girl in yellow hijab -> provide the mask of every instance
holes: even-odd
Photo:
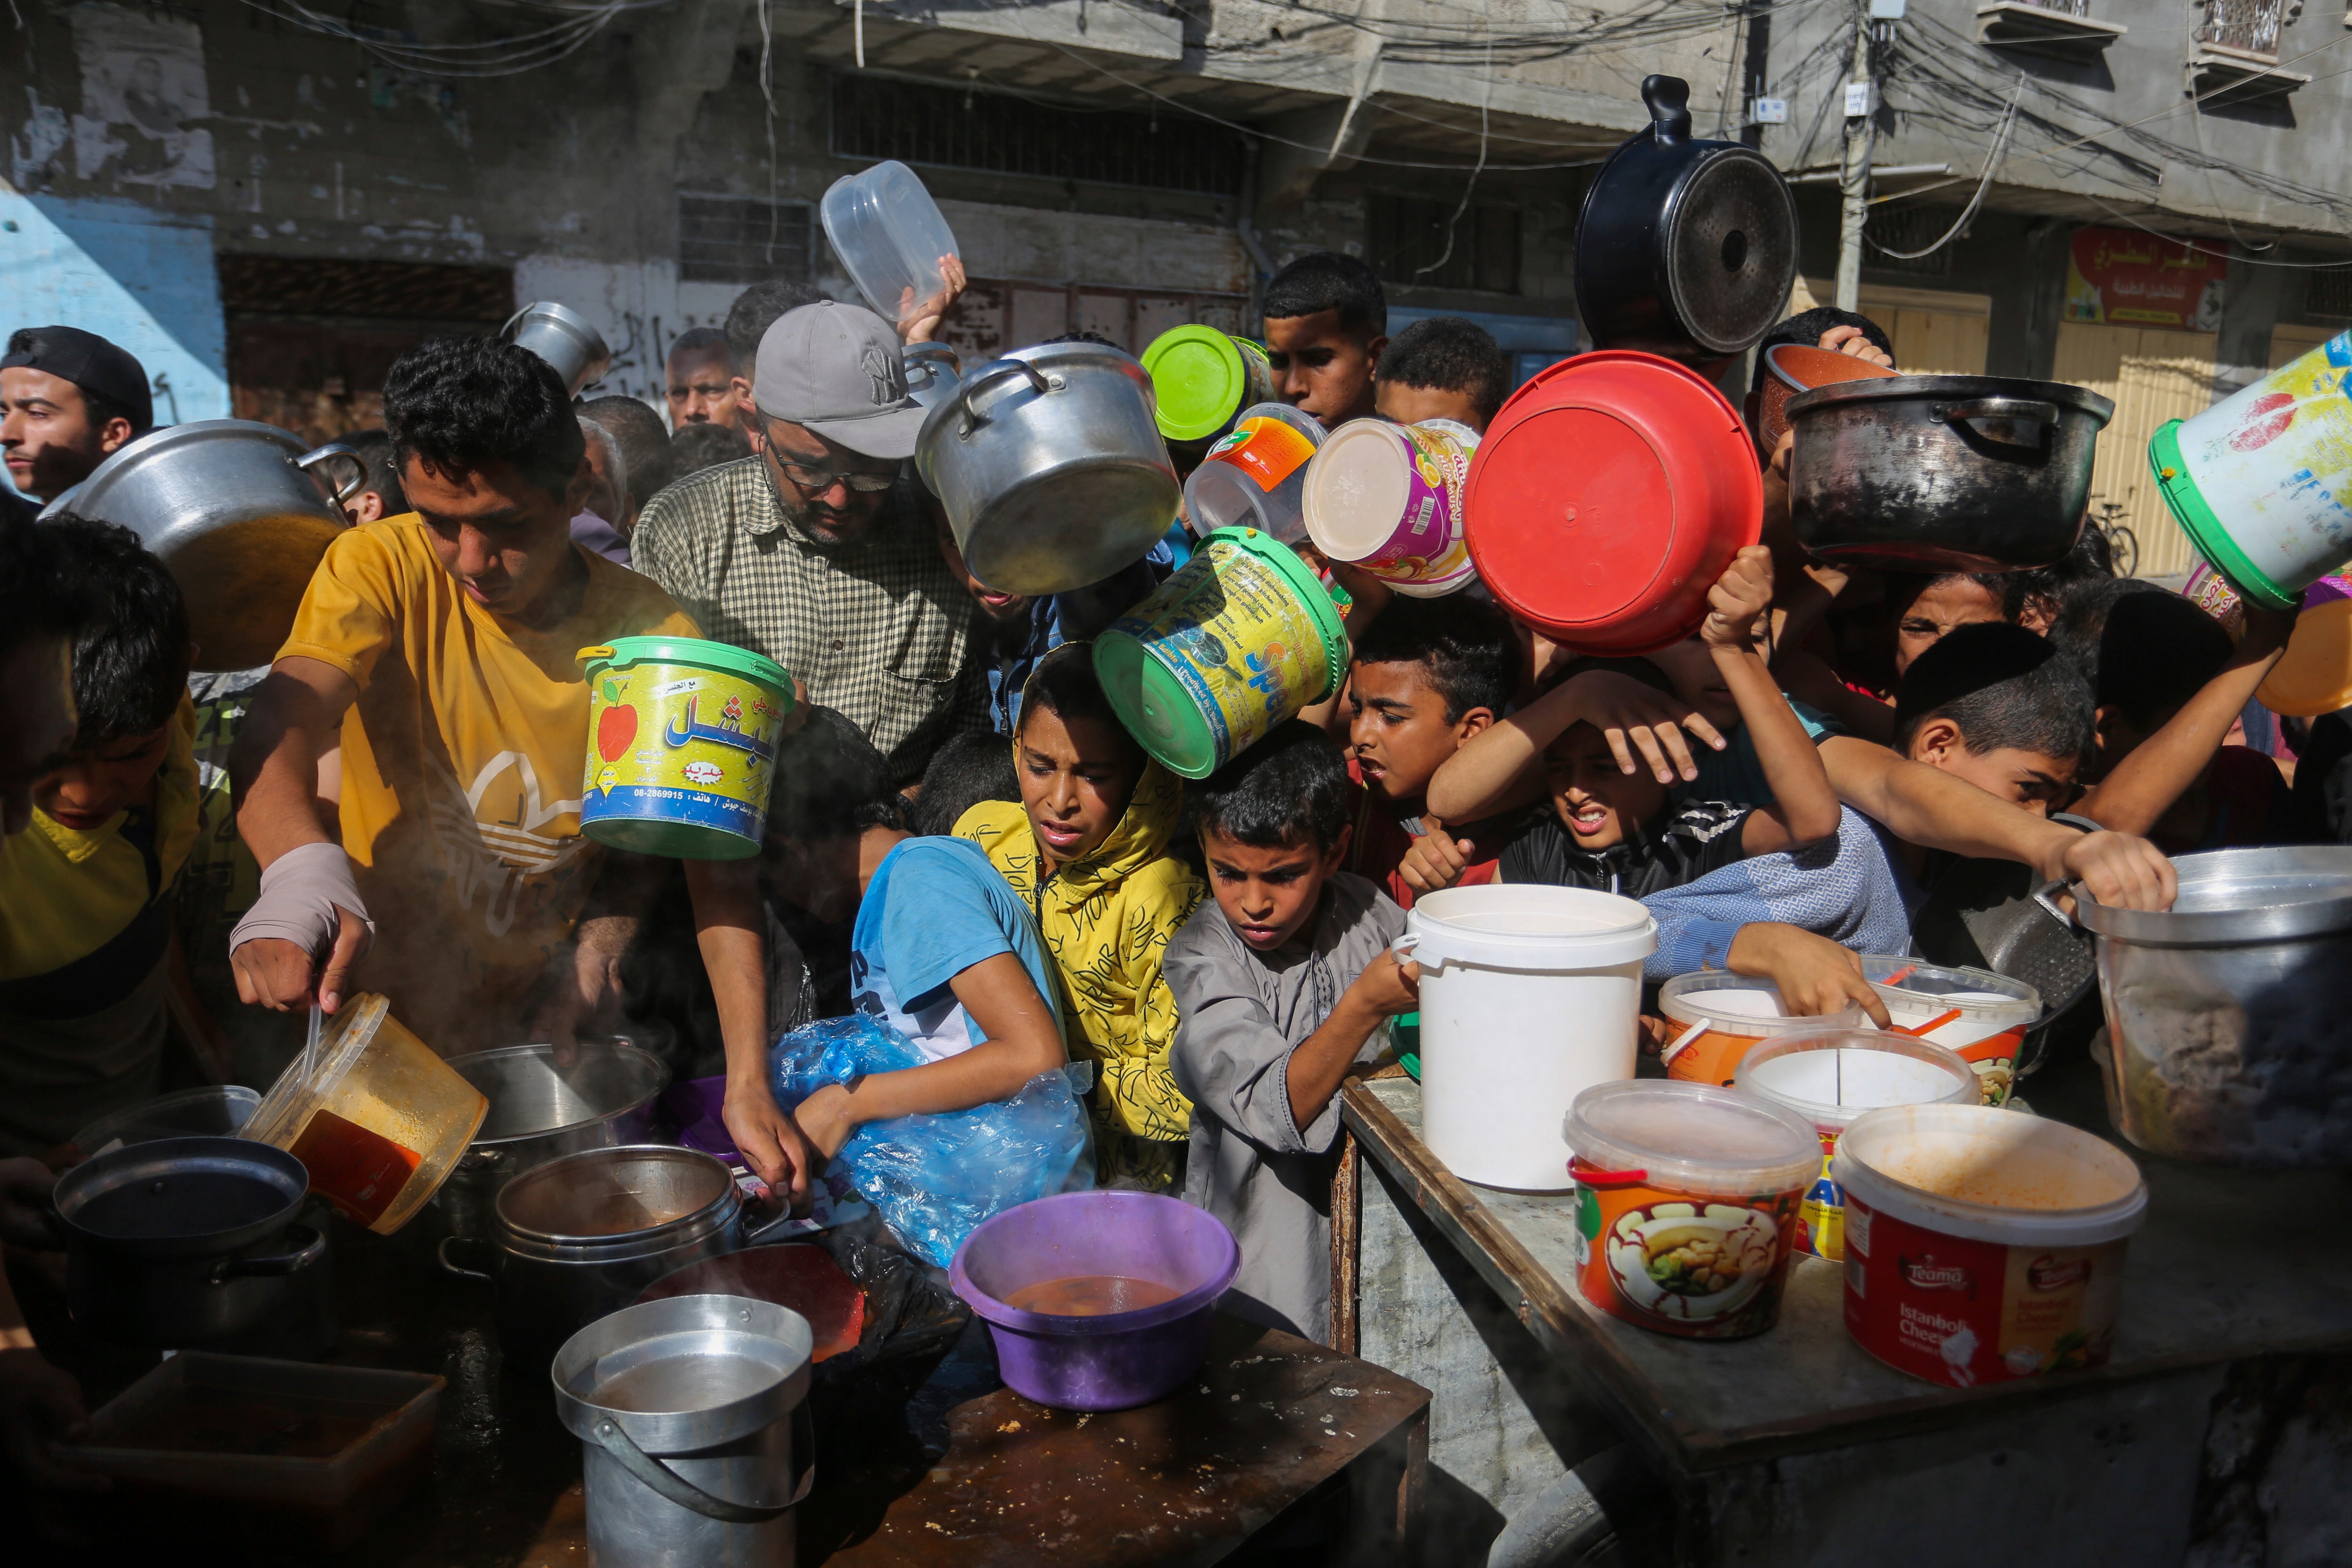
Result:
[[[1178,1023],[1173,996],[1160,972],[1164,948],[1205,893],[1199,878],[1167,850],[1179,824],[1180,782],[1145,754],[1118,720],[1096,680],[1087,642],[1058,647],[1039,662],[1026,684],[1012,743],[1022,803],[984,802],[962,815],[954,831],[978,843],[1031,909],[1063,980],[1063,1032],[1072,1053],[1098,1064],[1091,1102],[1101,1184],[1154,1190],[1181,1189],[1192,1107],[1172,1081],[1169,1058]]]

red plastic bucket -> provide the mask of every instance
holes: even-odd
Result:
[[[1758,542],[1761,526],[1762,480],[1750,437],[1731,403],[1698,374],[1658,356],[1613,350],[1580,355],[1546,370],[1505,404],[1473,458],[1465,491],[1467,542],[1482,579],[1506,610],[1579,651],[1633,655],[1667,646],[1692,633],[1705,617],[1707,591],[1741,547]]]

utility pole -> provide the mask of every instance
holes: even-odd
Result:
[[[1874,134],[1876,85],[1873,49],[1873,16],[1881,5],[1872,0],[1854,0],[1855,13],[1853,67],[1845,89],[1844,117],[1845,146],[1841,176],[1842,211],[1839,258],[1835,282],[1835,306],[1842,310],[1857,311]]]

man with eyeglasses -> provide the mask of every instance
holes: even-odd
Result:
[[[708,634],[771,657],[804,682],[810,700],[847,716],[887,759],[897,783],[918,781],[932,750],[950,733],[987,728],[985,678],[965,658],[972,617],[971,599],[940,558],[906,467],[926,411],[907,395],[898,335],[879,316],[861,308],[824,300],[786,312],[761,337],[746,423],[762,436],[756,460],[721,465],[674,484],[648,504],[632,541],[634,563],[669,591]]]

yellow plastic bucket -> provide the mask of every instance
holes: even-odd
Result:
[[[1204,778],[1282,722],[1336,689],[1345,669],[1347,642],[1338,611],[1312,572],[1289,546],[1255,529],[1225,529],[1208,535],[1182,569],[1094,641],[1094,663],[1106,695],[1127,729],[1156,760],[1184,779]]]
[[[581,819],[583,834],[593,840],[629,851],[679,858],[730,859],[751,858],[760,851],[782,723],[793,706],[791,680],[782,667],[756,653],[711,640],[673,637],[632,637],[582,651],[592,695]]]

